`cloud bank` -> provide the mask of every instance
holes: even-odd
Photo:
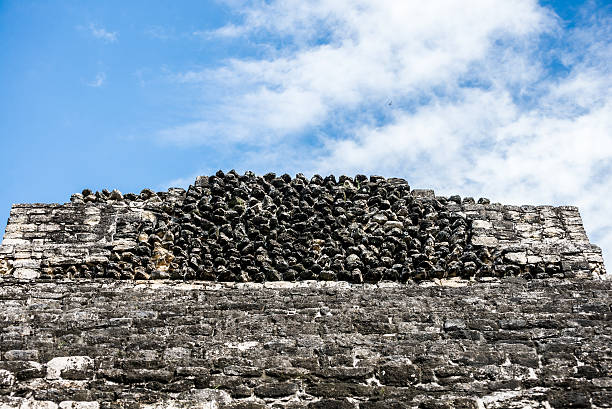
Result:
[[[372,173],[405,177],[416,187],[435,187],[440,194],[485,195],[501,203],[572,204],[580,206],[590,238],[602,246],[608,261],[612,255],[612,177],[612,78],[608,64],[612,57],[612,26],[610,17],[586,11],[580,24],[568,29],[553,12],[534,1],[468,1],[397,2],[393,0],[342,0],[330,1],[229,2],[242,19],[205,35],[208,41],[250,41],[257,50],[252,57],[231,59],[218,68],[177,72],[172,78],[182,86],[201,89],[200,108],[194,120],[162,130],[159,135],[163,141],[183,145],[206,145],[223,152],[234,150],[237,164],[255,169],[288,169],[310,173]]]

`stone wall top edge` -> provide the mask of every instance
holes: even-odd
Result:
[[[60,207],[65,205],[69,205],[71,203],[67,202],[69,203],[18,203],[12,204],[12,208],[53,208]]]

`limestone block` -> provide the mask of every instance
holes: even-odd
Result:
[[[586,234],[583,232],[570,232],[569,234],[568,232],[568,237],[572,240],[573,240],[577,242],[588,242],[588,238]]]
[[[490,236],[473,236],[472,239],[472,243],[473,245],[490,247],[497,247],[499,243],[498,239],[496,237]]]
[[[95,264],[96,263],[103,263],[108,261],[110,257],[103,255],[97,255],[93,256],[89,255],[84,258],[85,263]]]
[[[37,230],[37,224],[27,223],[12,223],[8,225],[7,226],[5,230],[6,233],[19,232],[33,232]]]
[[[527,256],[527,263],[531,264],[535,264],[539,263],[543,261],[543,258],[539,256],[534,255],[531,255]]]
[[[45,223],[45,224],[38,225],[38,231],[45,232],[51,232],[60,231],[62,230],[62,226],[58,224],[49,223]]]
[[[563,222],[565,225],[572,226],[582,226],[583,224],[581,217],[577,216],[573,216],[575,217],[565,217],[563,218]]]
[[[51,401],[46,401],[30,399],[24,399],[20,405],[20,409],[56,409],[59,407],[58,406],[55,402]]]
[[[514,224],[512,221],[504,220],[496,220],[492,221],[493,228],[498,231],[504,230],[513,231],[514,229]]]
[[[485,217],[484,216],[483,212],[476,210],[470,210],[472,211],[466,210],[465,213],[466,217],[471,220],[478,219],[482,219]]]
[[[602,388],[612,389],[612,377],[607,377],[603,378],[597,378],[592,380],[592,383],[595,387]]]
[[[540,217],[539,213],[526,213],[523,217],[523,221],[533,224],[538,223],[541,221],[541,217]]]
[[[25,204],[13,204],[10,211],[11,216],[15,215],[26,214],[27,214],[27,209],[31,207],[31,205]]]
[[[23,238],[32,241],[35,239],[39,239],[43,240],[48,236],[43,232],[26,232],[24,233],[23,234]]]
[[[537,210],[543,218],[546,218],[557,217],[557,214],[554,207],[549,205],[540,205],[542,206],[537,206]]]
[[[513,222],[517,222],[519,221],[521,217],[521,213],[517,211],[510,210],[504,209],[503,215],[504,219],[505,220]]]
[[[386,215],[385,214],[381,212],[382,213],[378,213],[372,216],[371,221],[382,225],[386,223],[388,219]]]
[[[80,263],[80,259],[75,257],[61,256],[56,256],[52,257],[49,257],[47,260],[48,264],[52,266],[68,265],[73,264],[78,264]]]
[[[46,379],[58,379],[62,378],[69,379],[81,379],[87,376],[93,369],[94,360],[87,356],[69,356],[65,357],[58,357],[54,358],[47,363],[47,372]]]
[[[562,228],[554,227],[544,228],[543,233],[544,237],[554,237],[561,238],[565,236],[565,232]]]
[[[93,226],[97,225],[101,222],[101,218],[99,214],[94,214],[92,215],[88,215],[87,218],[84,219],[83,223],[84,225]]]
[[[48,214],[31,214],[29,217],[30,222],[33,223],[38,224],[49,223],[52,219],[52,218],[51,214],[46,213]]]
[[[2,369],[0,369],[0,389],[3,388],[9,388],[13,386],[15,382],[15,377],[10,371]]]
[[[81,245],[64,245],[59,248],[58,256],[63,257],[81,257],[88,254],[88,247]]]
[[[17,246],[13,255],[14,260],[15,259],[28,259],[32,257],[33,253],[33,246]]]
[[[499,221],[503,220],[503,213],[500,211],[487,210],[485,213],[485,219],[491,221]]]
[[[31,243],[30,241],[25,239],[19,238],[4,238],[2,242],[3,247],[4,246],[13,246],[30,245]]]
[[[411,195],[415,197],[423,197],[434,198],[435,194],[434,190],[428,189],[415,189],[411,191]]]
[[[585,253],[585,256],[588,261],[594,263],[604,263],[604,260],[601,254],[602,253]]]
[[[40,268],[41,261],[40,260],[28,258],[23,258],[25,259],[17,259],[13,261],[13,267],[17,268],[21,268],[38,269]]]
[[[527,262],[526,252],[511,252],[505,254],[504,257],[506,260],[512,263],[522,264],[526,264]]]
[[[13,277],[19,279],[28,279],[26,280],[34,279],[38,278],[40,276],[40,272],[41,271],[28,268],[15,268],[13,272]]]
[[[59,404],[59,408],[62,409],[99,409],[100,405],[99,402],[93,401],[64,401]]]
[[[76,235],[76,239],[81,242],[91,242],[96,241],[100,238],[97,234],[93,233],[77,233]]]
[[[539,230],[534,230],[536,229],[528,231],[522,232],[519,235],[520,238],[530,240],[528,241],[540,240],[542,237],[542,232]]]
[[[517,223],[514,227],[514,229],[518,232],[522,232],[520,233],[526,232],[530,232],[534,230],[535,230],[535,226],[533,224],[529,223]]]
[[[156,215],[153,212],[149,211],[143,211],[141,214],[141,218],[143,221],[147,221],[152,223],[156,223],[157,219]]]
[[[38,350],[9,350],[4,353],[4,359],[8,361],[37,361],[39,356]]]
[[[7,274],[9,271],[9,264],[7,260],[1,259],[0,260],[0,275]]]
[[[100,256],[109,257],[111,256],[111,252],[110,248],[107,248],[104,244],[100,244],[98,245],[92,246],[88,246],[88,251],[89,255],[94,256]]]
[[[463,320],[459,319],[449,319],[444,322],[444,329],[445,331],[449,331],[462,330],[467,328],[466,324]]]
[[[191,355],[191,350],[183,347],[176,347],[172,348],[169,348],[164,351],[163,357],[165,361],[177,361],[188,360]]]
[[[566,230],[571,234],[572,233],[576,233],[585,234],[585,231],[583,226],[581,225],[568,225],[570,226],[566,226]]]
[[[473,220],[472,223],[472,227],[476,229],[491,229],[493,228],[493,224],[489,221],[485,220]]]
[[[565,205],[563,206],[558,206],[557,209],[560,214],[564,215],[577,216],[579,217],[579,211],[578,207],[574,206]]]

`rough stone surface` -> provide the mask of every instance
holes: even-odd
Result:
[[[605,271],[600,249],[588,241],[577,207],[505,206],[482,199],[436,196],[432,190],[412,190],[403,179],[370,176],[312,178],[216,172],[213,176],[199,176],[191,188],[156,192],[146,189],[139,194],[86,190],[71,197],[71,203],[14,205],[0,250],[0,408],[30,409],[200,408],[217,409],[284,408],[606,408],[612,407],[612,280],[601,280]]]
[[[107,278],[130,279],[166,279],[225,281],[338,280],[360,283],[365,282],[421,280],[434,278],[522,276],[526,278],[571,277],[605,273],[601,250],[587,239],[577,207],[567,206],[507,206],[491,203],[486,199],[435,196],[432,190],[414,190],[402,179],[358,175],[353,178],[315,175],[310,181],[301,176],[267,174],[262,176],[219,171],[216,175],[199,177],[188,190],[174,188],[158,193],[145,189],[139,195],[105,191],[94,193],[88,190],[73,196],[70,204],[29,204],[13,206],[0,251],[0,275],[22,279]]]
[[[264,283],[228,283],[124,280],[22,281],[9,278],[0,282],[1,319],[0,324],[0,408],[323,408],[525,408],[610,407],[612,403],[612,328],[611,324],[612,282],[589,279],[554,279],[531,280],[511,278],[484,281],[446,280],[417,283],[356,284],[314,281]]]

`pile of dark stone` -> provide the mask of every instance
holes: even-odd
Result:
[[[357,283],[365,282],[421,280],[435,278],[485,276],[505,274],[494,269],[492,258],[486,248],[469,244],[470,221],[462,213],[448,210],[448,201],[462,203],[459,197],[435,197],[431,191],[412,191],[405,179],[358,175],[354,177],[314,176],[309,180],[299,173],[294,179],[286,174],[278,176],[271,172],[262,177],[249,172],[241,175],[233,171],[226,173],[220,171],[212,176],[202,176],[186,191],[183,202],[166,203],[164,194],[145,190],[140,195],[85,191],[72,200],[78,202],[147,201],[157,213],[156,221],[140,221],[137,227],[139,242],[135,249],[114,252],[111,262],[92,276],[145,279],[152,278],[193,279],[247,282],[310,280],[341,280]],[[472,198],[464,198],[463,202],[473,202]]]
[[[250,172],[242,176],[232,172],[225,174],[219,172],[214,177],[202,178],[188,191],[182,207],[178,212],[175,246],[181,249],[177,257],[182,263],[181,276],[192,278],[217,279],[221,281],[308,280],[343,280],[352,282],[405,281],[410,278],[425,278],[430,274],[445,275],[449,264],[460,261],[466,245],[466,219],[445,212],[444,205],[434,198],[416,199],[410,195],[410,187],[404,180],[358,175],[354,178],[329,176],[325,178],[314,176],[310,181],[298,174],[295,179],[286,174],[279,177],[271,173],[258,178]]]

